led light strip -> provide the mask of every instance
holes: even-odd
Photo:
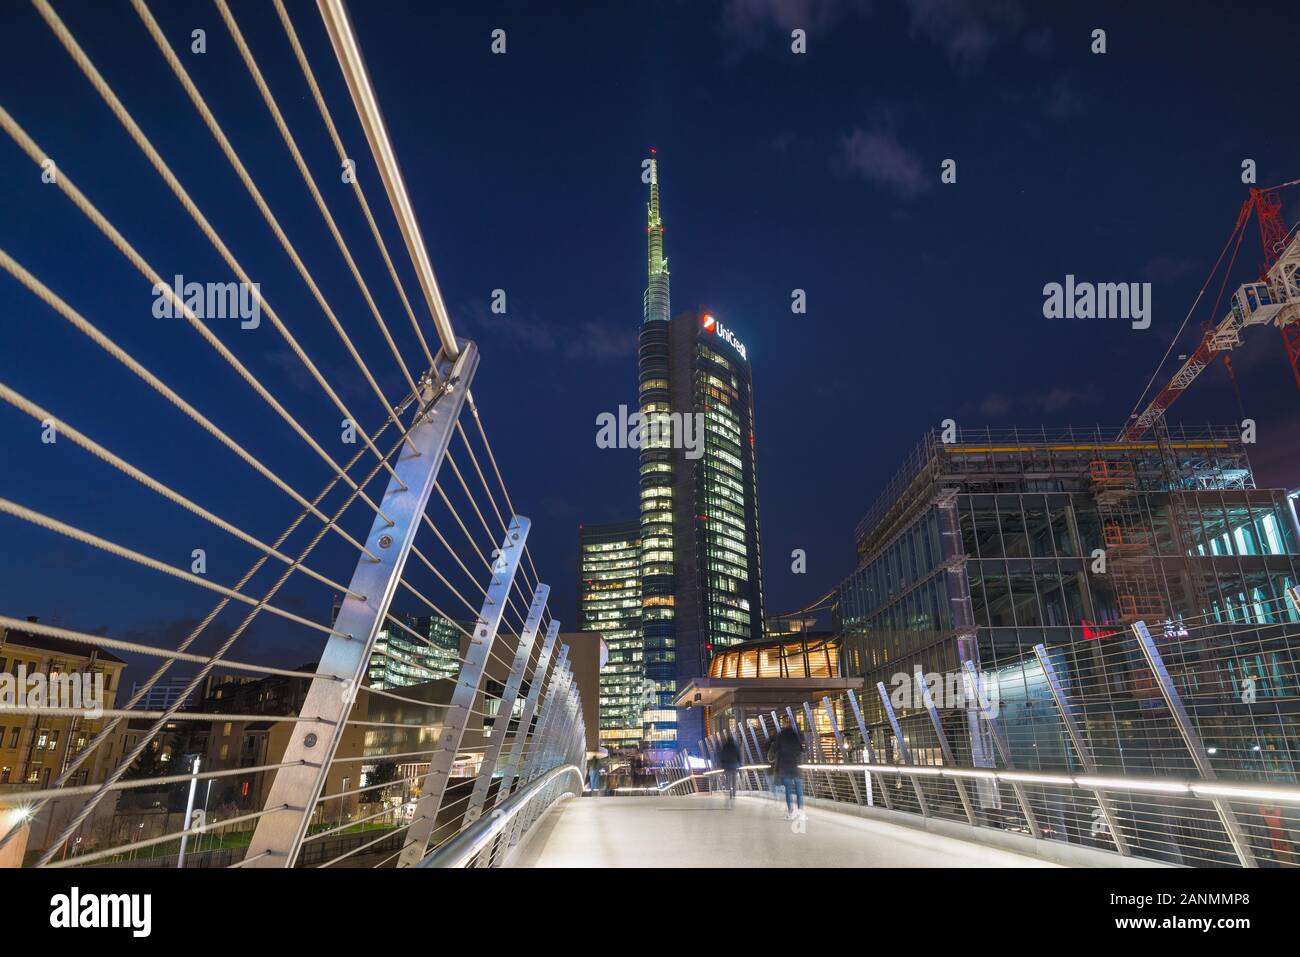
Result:
[[[1018,771],[1014,772],[974,769],[872,764],[800,764],[802,770],[889,773],[954,778],[974,778],[1045,785],[1075,786],[1087,790],[1108,790],[1193,795],[1200,797],[1218,797],[1241,800],[1262,800],[1300,803],[1300,788],[1236,784],[1219,782],[1113,777],[1090,775],[1069,776],[1058,774]]]

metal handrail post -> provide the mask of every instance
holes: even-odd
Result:
[[[466,340],[454,362],[442,355],[439,369],[422,380],[420,404],[365,543],[371,557],[363,554],[359,559],[335,623],[336,634],[329,637],[299,713],[317,720],[296,722],[281,761],[286,765],[275,774],[245,858],[249,867],[293,867],[367,669],[375,641],[396,590],[478,363],[478,350]]]
[[[499,701],[497,714],[488,740],[465,814],[463,826],[472,824],[482,813],[505,739],[509,732],[510,721],[513,717],[514,707],[550,591],[549,585],[538,583],[517,643],[509,674]],[[498,786],[504,784],[504,777]]]
[[[877,689],[886,715],[895,735],[900,753],[904,759],[904,763],[910,766],[915,766],[914,761],[889,698],[883,682],[877,682]],[[928,817],[930,813],[919,779],[913,775],[909,775],[919,805],[923,816]]]
[[[943,728],[928,685],[920,666],[918,664],[914,673],[916,685],[921,694],[923,705],[929,716],[937,737],[946,763],[955,767],[956,762],[946,734]],[[973,826],[977,824],[975,813],[965,786],[965,782],[960,779],[954,779],[955,786],[969,824]]]
[[[1009,770],[1015,770],[1015,765],[1012,759],[1009,744],[996,717],[992,713],[992,708],[985,696],[981,680],[972,660],[966,660],[964,664],[966,679],[979,708],[982,719],[989,728],[1004,765]],[[1036,837],[1044,836],[1022,783],[1018,781],[1011,781],[1012,787],[1032,834]]]
[[[1050,692],[1080,761],[1088,772],[1095,773],[1096,764],[1085,742],[1071,703],[1065,693],[1044,645],[1039,642],[1033,649],[1045,676]],[[1130,856],[1127,840],[1119,829],[1117,820],[1108,797],[1103,790],[1095,790],[1094,795],[1116,848],[1122,856]]]
[[[493,565],[483,604],[458,675],[450,703],[444,714],[438,747],[433,753],[397,865],[401,867],[415,866],[425,855],[450,779],[450,774],[482,686],[486,663],[498,633],[531,526],[530,519],[515,514],[510,522]]]
[[[857,697],[853,689],[848,689],[847,695],[856,723],[863,740],[868,763],[884,763],[876,758],[869,731],[866,727]],[[892,799],[889,792],[889,782],[882,778],[881,783],[881,791],[887,809],[892,810]],[[874,790],[871,783],[870,772],[866,772],[866,778],[869,795]]]
[[[1139,620],[1131,626],[1175,723],[1196,767],[1204,780],[1215,781],[1217,775],[1210,761],[1204,745],[1188,713],[1145,623]],[[1210,800],[1217,812],[1237,856],[1244,868],[1257,868],[1258,864],[1234,811],[1228,801],[1222,797],[1212,796]]]
[[[841,757],[841,761],[847,763],[848,754],[842,734],[835,716],[829,696],[822,697],[822,706],[828,717]],[[862,795],[855,776],[850,772],[849,778],[855,801],[859,805],[863,804]]]

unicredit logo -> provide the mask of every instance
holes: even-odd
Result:
[[[703,318],[703,330],[714,332],[735,349],[741,355],[742,359],[747,359],[746,346],[735,336],[732,331],[719,322],[713,316],[707,315]]]

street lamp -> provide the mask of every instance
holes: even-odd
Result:
[[[178,869],[183,869],[185,857],[193,815],[198,774],[201,760],[201,756],[195,755],[192,767],[192,775],[188,795],[184,828],[182,834],[177,865]]]

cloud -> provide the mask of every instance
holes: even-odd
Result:
[[[790,32],[796,28],[805,30],[809,36],[823,32],[847,16],[865,14],[869,9],[869,4],[863,0],[725,0],[722,13],[722,22],[726,31],[753,47],[761,46],[775,33],[780,33],[782,39],[788,39]]]
[[[532,318],[524,318],[519,312],[493,313],[485,300],[476,300],[461,312],[469,327],[490,338],[508,342],[525,351],[545,353],[555,353],[557,346],[556,338],[546,324]]]
[[[1034,417],[1035,422],[1045,413],[1051,414],[1077,407],[1096,403],[1101,395],[1095,387],[1077,390],[1058,386],[1043,392],[1012,396],[1001,393],[989,393],[974,403],[966,403],[959,412],[964,416],[976,415],[993,419],[1002,418],[1012,414],[1021,414]]]
[[[982,398],[976,406],[976,411],[982,415],[992,417],[999,417],[1007,414],[1011,411],[1012,403],[1008,397],[1000,394],[991,394]]]
[[[1017,0],[903,0],[910,16],[910,28],[913,35],[918,35],[938,45],[955,65],[971,68],[981,65],[995,48],[1010,42],[1020,31],[1023,24],[1023,12]],[[1039,34],[1034,34],[1032,46],[1041,46],[1046,40]]]
[[[559,356],[573,360],[607,361],[636,356],[638,329],[592,320],[583,320],[576,329],[561,328],[534,316],[521,317],[518,313],[495,314],[482,302],[475,302],[467,312],[472,324],[491,336],[506,340],[526,351]]]
[[[1055,412],[1081,405],[1085,405],[1096,401],[1098,397],[1096,387],[1088,387],[1081,391],[1068,389],[1061,387],[1054,387],[1047,392],[1032,398],[1031,401],[1044,411],[1049,412]]]
[[[249,662],[293,668],[303,664],[318,662],[325,646],[325,635],[314,632],[304,634],[302,627],[277,619],[272,621],[263,616],[250,624],[236,641],[230,657]],[[157,625],[123,631],[119,636],[129,641],[160,647],[175,648],[192,633],[199,623],[198,619],[185,617],[168,620]],[[229,622],[217,620],[209,624],[189,649],[192,654],[214,654],[229,638],[233,629]],[[158,663],[155,659],[140,660],[129,655],[131,680],[141,682],[152,674]],[[175,664],[168,674],[174,676],[192,676],[199,667],[193,664]],[[319,619],[321,615],[313,613],[304,606],[304,617]],[[275,602],[278,608],[282,602],[278,598]]]
[[[578,336],[570,338],[565,347],[564,353],[567,358],[605,361],[634,356],[637,352],[639,329],[595,321],[584,321]]]
[[[955,66],[971,68],[980,66],[996,48],[1008,46],[1018,39],[1026,53],[1041,57],[1050,54],[1054,42],[1050,27],[1026,28],[1021,0],[900,0],[907,17],[910,35],[937,45]],[[826,33],[850,19],[868,17],[874,8],[871,0],[725,0],[722,9],[722,25],[725,32],[753,50],[778,41],[787,43],[792,29],[804,29],[809,36]]]
[[[847,170],[868,180],[887,187],[905,197],[911,197],[930,189],[933,180],[925,174],[920,159],[897,141],[893,134],[879,130],[858,129],[842,139],[840,161]]]
[[[322,388],[300,358],[288,348],[271,350],[264,354],[264,359],[278,374],[281,381],[287,381],[292,388],[305,394],[316,396],[324,394]],[[356,365],[345,366],[339,365],[317,356],[310,356],[317,369],[325,380],[344,401],[357,401],[373,394],[362,376],[358,375]]]

